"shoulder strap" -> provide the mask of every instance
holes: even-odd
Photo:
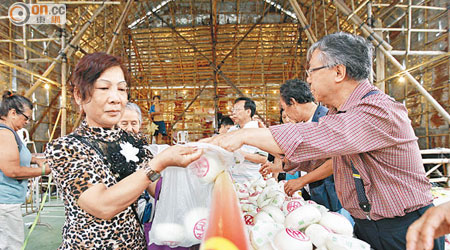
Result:
[[[70,137],[72,137],[78,140],[88,146],[94,149],[99,156],[105,161],[105,157],[103,152],[97,147],[95,146],[90,142],[81,136],[80,135],[72,134],[71,134],[67,136]]]
[[[15,131],[11,128],[3,124],[0,124],[0,128],[4,128],[10,130],[14,135],[16,142],[18,146],[19,154],[20,152],[22,147],[20,146],[23,144],[19,136],[16,131]]]
[[[379,91],[377,90],[372,90],[370,91],[364,95],[361,99],[361,100],[371,95],[373,95],[379,93]]]
[[[353,178],[355,183],[355,186],[359,203],[360,208],[366,213],[366,217],[370,220],[370,216],[369,215],[371,208],[371,204],[370,204],[366,195],[363,182],[359,172],[357,171],[352,162],[350,162],[353,174]],[[373,95],[379,93],[379,91],[377,90],[371,90],[362,97],[361,100],[371,95]],[[364,162],[362,158],[360,159]]]
[[[361,99],[361,100],[371,95],[376,94],[380,92],[379,90],[372,90],[370,91],[364,95]],[[337,111],[337,114],[345,113],[347,111]]]
[[[324,116],[327,115],[328,111],[328,108],[325,107],[321,105],[318,105],[311,121],[313,122],[317,122],[320,120],[318,119]]]
[[[369,215],[371,208],[371,204],[370,204],[366,195],[364,185],[361,177],[359,173],[356,169],[351,161],[350,162],[353,174],[353,177],[354,181],[360,208],[365,212],[367,219],[371,220]]]
[[[160,194],[162,186],[162,181],[163,177],[162,176],[158,179],[155,190],[154,203],[154,209],[156,209],[156,205],[159,199]],[[153,219],[155,215],[155,214],[154,212],[153,215]],[[152,218],[151,222],[153,220]]]

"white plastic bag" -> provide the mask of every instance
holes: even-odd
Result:
[[[214,145],[205,143],[187,143],[186,146],[194,146],[203,150],[203,154],[200,159],[192,163],[186,168],[168,167],[162,173],[163,180],[160,195],[155,208],[155,214],[151,230],[149,232],[149,245],[153,243],[160,245],[167,245],[171,247],[189,247],[201,242],[207,227],[207,222],[213,186],[213,182],[218,174],[235,163],[235,159],[243,158],[240,154],[236,154]]]
[[[171,247],[178,247],[176,246],[188,247],[200,243],[205,233],[213,185],[201,183],[199,179],[192,175],[191,171],[185,168],[169,167],[162,172],[163,181],[160,195],[156,205],[152,227],[149,233],[150,244],[154,243],[158,245],[167,245]]]
[[[210,144],[206,143],[195,143],[189,143],[185,146],[194,146],[203,150],[202,156],[197,160],[191,163],[188,167],[192,172],[196,176],[204,183],[210,183],[214,182],[217,176],[225,170],[228,170],[231,166],[235,165],[236,160],[241,161],[243,160],[243,156],[238,153],[234,153],[227,151],[222,148],[215,145]]]

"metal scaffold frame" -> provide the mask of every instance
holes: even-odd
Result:
[[[44,83],[51,86],[50,95],[46,104],[36,104],[40,114],[32,126],[32,134],[38,131],[41,124],[48,123],[48,129],[57,125],[62,136],[79,123],[83,116],[74,117],[76,109],[67,96],[68,77],[73,66],[83,54],[98,51],[105,51],[121,56],[129,68],[133,81],[130,85],[132,99],[147,112],[150,105],[150,97],[161,93],[168,104],[165,117],[173,130],[189,130],[198,138],[212,132],[219,120],[219,113],[228,113],[233,99],[239,96],[248,96],[256,99],[259,117],[268,124],[275,122],[278,116],[278,86],[291,77],[304,77],[306,48],[326,34],[342,30],[370,38],[376,49],[373,83],[408,106],[413,124],[426,130],[418,136],[424,139],[427,148],[439,145],[447,148],[450,142],[449,131],[441,128],[450,122],[450,117],[448,113],[450,89],[449,70],[449,32],[448,25],[450,17],[448,6],[433,6],[431,1],[423,1],[414,5],[412,0],[404,2],[397,1],[387,4],[380,1],[361,0],[305,1],[300,0],[278,1],[269,0],[253,1],[229,1],[203,0],[198,2],[189,0],[136,2],[129,0],[125,2],[117,1],[57,1],[68,8],[67,25],[54,28],[47,32],[43,26],[27,25],[19,28],[10,23],[7,16],[8,5],[0,6],[3,15],[0,19],[0,46],[5,49],[0,63],[4,82],[9,90],[17,81],[26,96],[36,98],[33,93],[41,89]],[[55,107],[58,103],[62,112],[60,125],[55,124]],[[396,82],[403,77],[408,81],[401,86]],[[209,127],[193,126],[200,123],[207,123]],[[198,8],[201,4],[210,6],[206,9]],[[52,3],[52,1],[37,1],[34,3]],[[112,17],[116,21],[111,24],[107,21]],[[32,83],[29,87],[23,86],[24,82]],[[417,16],[426,21],[419,23]],[[398,95],[402,87],[404,94]],[[72,117],[69,124],[67,116]],[[206,107],[213,107],[212,112]]]

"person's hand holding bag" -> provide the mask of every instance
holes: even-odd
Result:
[[[157,155],[152,161],[158,162],[159,163],[154,165],[159,166],[164,166],[164,168],[168,166],[174,166],[185,167],[192,162],[196,160],[202,155],[203,151],[200,149],[194,147],[190,147],[179,145],[175,145],[166,149]]]

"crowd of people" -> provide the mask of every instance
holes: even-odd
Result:
[[[324,37],[309,48],[307,56],[308,67],[306,81],[295,79],[286,81],[280,88],[280,103],[284,124],[266,127],[255,119],[256,103],[248,97],[239,97],[234,102],[231,115],[221,118],[217,135],[201,140],[231,151],[238,151],[246,158],[244,163],[229,170],[234,181],[242,182],[271,174],[276,175],[283,172],[290,177],[284,187],[286,194],[291,195],[300,190],[311,199],[333,211],[341,213],[353,223],[356,237],[369,243],[373,249],[444,249],[444,234],[450,233],[450,202],[434,208],[432,201],[431,187],[424,170],[417,141],[405,106],[374,87],[368,80],[371,73],[373,48],[367,40],[359,36],[339,32]],[[60,249],[146,249],[137,201],[146,191],[153,196],[162,171],[169,166],[186,166],[200,157],[203,151],[193,147],[174,145],[154,156],[149,150],[147,140],[139,133],[142,125],[142,112],[137,105],[128,101],[127,87],[129,76],[119,58],[105,53],[86,54],[74,68],[71,80],[71,92],[85,119],[72,133],[49,142],[46,147],[45,159],[34,158],[19,139],[16,131],[24,127],[30,119],[33,105],[27,98],[7,92],[3,96],[0,109],[0,142],[5,153],[0,164],[0,249],[19,249],[23,241],[23,222],[21,216],[21,204],[25,201],[27,179],[52,173],[64,200],[65,216]],[[160,96],[154,96],[149,114],[158,128],[155,134],[159,143],[162,136],[167,134],[162,116],[163,108]],[[30,168],[30,163],[37,163],[39,168]]]

